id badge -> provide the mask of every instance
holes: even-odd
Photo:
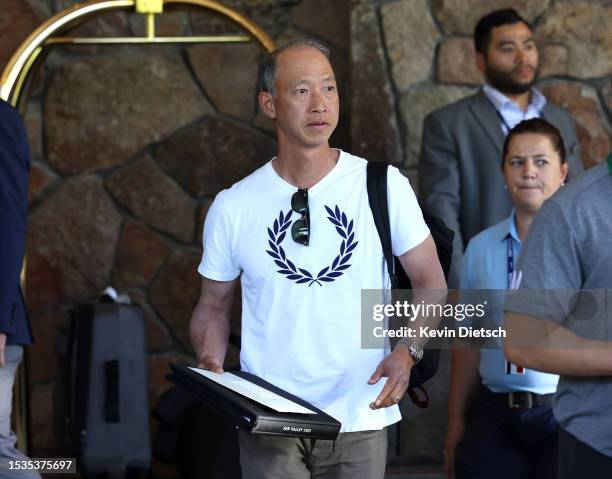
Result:
[[[505,370],[506,374],[511,375],[524,375],[526,370],[524,367],[511,363],[506,360],[505,361]]]

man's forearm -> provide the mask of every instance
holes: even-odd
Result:
[[[549,347],[537,348],[505,348],[506,355],[511,362],[534,370],[568,376],[612,376],[612,349],[605,349],[606,345],[601,342],[584,340],[585,344],[579,347],[562,349]]]
[[[199,366],[217,372],[221,372],[228,345],[230,326],[230,312],[238,280],[226,281],[219,281],[203,278],[202,283],[201,295],[192,315],[189,328],[191,342],[197,357]]]
[[[227,313],[218,310],[208,305],[199,303],[196,307],[191,318],[189,331],[192,345],[200,364],[206,361],[210,361],[222,368],[228,345],[229,331],[229,318]]]
[[[589,340],[581,337],[566,328],[551,322],[516,313],[505,313],[507,337],[504,343],[506,355],[511,362],[536,370],[568,376],[612,376],[612,344],[604,341]]]

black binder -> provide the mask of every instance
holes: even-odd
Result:
[[[241,371],[227,371],[232,374],[256,384],[315,412],[315,414],[283,413],[274,410],[223,386],[190,369],[186,365],[171,363],[172,374],[166,376],[170,381],[179,386],[183,387],[192,393],[203,403],[208,407],[229,420],[239,428],[252,434],[259,434],[294,437],[305,437],[314,439],[335,440],[341,427],[341,423],[324,412],[305,401],[275,386],[252,374]]]

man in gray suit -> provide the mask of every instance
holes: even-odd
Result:
[[[531,26],[512,8],[492,12],[479,20],[474,33],[477,66],[486,77],[486,84],[475,94],[430,113],[424,122],[419,168],[419,178],[422,206],[428,213],[438,215],[455,232],[454,257],[448,284],[453,288],[457,288],[463,253],[469,239],[482,230],[509,216],[512,208],[499,167],[504,139],[508,131],[522,120],[541,116],[559,128],[565,143],[571,176],[583,171],[575,129],[568,113],[562,109],[548,103],[543,95],[533,86],[537,77],[538,54]]]

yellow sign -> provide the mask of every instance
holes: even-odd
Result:
[[[152,13],[163,13],[163,0],[136,0],[136,11],[143,14]]]

